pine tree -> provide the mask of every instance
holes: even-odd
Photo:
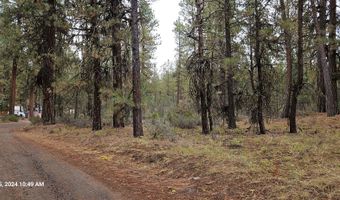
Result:
[[[233,129],[237,128],[236,127],[235,107],[234,98],[234,86],[233,69],[232,65],[229,64],[227,71],[227,81],[228,101],[228,128]],[[231,7],[229,0],[225,0],[224,5],[225,25],[225,40],[226,44],[225,57],[228,59],[232,58],[231,43],[230,19],[232,16],[230,7]]]
[[[303,84],[303,67],[304,63],[303,58],[303,12],[304,0],[298,0],[298,29],[298,39],[297,43],[298,47],[297,52],[297,72],[298,70],[297,76],[297,80],[293,87],[292,98],[290,114],[289,121],[290,129],[290,133],[297,133],[296,115],[298,96],[302,88]]]
[[[133,133],[134,137],[139,137],[143,136],[142,112],[141,103],[141,89],[140,66],[139,43],[139,39],[138,16],[138,0],[131,0],[131,24],[132,46],[132,71],[133,93],[133,100],[134,104],[133,109]]]

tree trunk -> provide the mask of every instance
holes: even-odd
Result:
[[[200,96],[201,117],[202,131],[203,134],[209,134],[209,129],[208,114],[207,95],[206,76],[206,72],[204,64],[204,57],[203,59],[204,54],[203,27],[203,21],[202,14],[204,7],[204,1],[202,0],[195,0],[196,12],[197,10],[196,17],[196,26],[198,34],[198,50],[199,67],[200,85],[201,87],[199,88]]]
[[[286,75],[286,96],[284,108],[281,115],[282,118],[288,118],[289,116],[290,107],[291,103],[292,83],[292,62],[293,62],[291,42],[291,34],[289,30],[284,26],[282,26],[284,34],[285,51],[286,55],[287,74]],[[287,15],[290,13],[286,13],[286,8],[284,0],[280,0],[282,22],[285,23],[288,19],[289,21],[289,17]]]
[[[205,84],[201,84],[200,95],[201,114],[202,132],[204,135],[209,134],[209,130],[208,113],[207,99],[206,90],[206,84],[204,83]]]
[[[322,67],[323,71],[326,94],[326,111],[328,116],[332,116],[336,115],[337,112],[336,107],[336,103],[335,101],[333,88],[332,83],[331,75],[332,69],[331,71],[330,67],[327,62],[327,58],[324,43],[320,41],[316,44],[317,46],[317,50],[319,57],[320,55],[320,60]],[[313,20],[314,22],[317,35],[317,38],[322,38],[322,31],[320,27],[320,25],[317,18],[317,12],[314,0],[311,0],[312,14]]]
[[[87,87],[86,93],[87,91],[87,113],[86,113],[92,120],[93,116],[93,105],[92,92],[93,94],[92,89],[88,88]]]
[[[91,47],[92,52],[91,56],[93,73],[94,77],[93,81],[94,85],[93,92],[93,106],[92,110],[93,114],[92,123],[92,130],[95,131],[100,130],[102,129],[101,118],[101,100],[100,96],[101,74],[101,67],[99,53],[100,49],[99,42],[99,33],[97,25],[98,21],[98,16],[94,14],[91,18],[91,31],[90,35],[92,43]],[[92,0],[91,2],[91,6],[97,6],[97,0]]]
[[[45,58],[44,63],[43,71],[42,73],[43,79],[46,79],[44,82],[42,86],[43,100],[42,112],[42,116],[43,124],[45,125],[49,124],[53,124],[55,123],[54,102],[54,89],[52,85],[52,81],[48,80],[47,79],[50,75],[54,73],[53,71],[54,71],[52,67],[53,66],[51,58]]]
[[[290,114],[289,120],[290,128],[290,133],[297,133],[296,115],[297,103],[297,98],[303,85],[303,3],[304,5],[303,0],[298,0],[298,28],[297,55],[297,62],[298,60],[297,67],[298,74],[297,81],[293,87],[292,98]]]
[[[225,28],[225,40],[226,44],[225,57],[230,60],[228,60],[227,69],[227,84],[228,104],[228,128],[231,129],[235,129],[236,127],[235,107],[234,96],[234,86],[233,69],[232,64],[230,59],[232,58],[231,41],[231,35],[230,18],[232,17],[229,0],[225,0],[224,5]]]
[[[213,71],[212,66],[210,66],[209,71],[209,79],[207,87],[207,104],[208,110],[207,108],[209,123],[209,130],[212,131],[213,131],[213,122],[212,109],[211,109],[213,101],[212,92],[213,88],[212,85],[214,74],[213,76]]]
[[[317,56],[318,74],[318,80],[317,84],[318,92],[318,110],[321,112],[326,112],[326,98],[324,81],[323,74],[322,64],[322,60],[320,52],[317,52]],[[323,38],[325,37],[326,29],[326,0],[322,0],[320,1],[319,12],[319,21],[321,33],[320,33]]]
[[[141,101],[141,80],[140,76],[141,70],[140,71],[139,39],[138,16],[138,6],[139,8],[138,0],[131,0],[131,20],[132,18],[131,28],[132,34],[131,32],[132,38],[132,68],[133,100],[134,104],[133,111],[133,133],[134,137],[139,137],[144,135],[143,132],[142,116]]]
[[[93,71],[91,62],[89,62],[91,59],[91,46],[90,42],[86,42],[82,49],[81,48],[82,55],[81,76],[81,80],[85,82],[86,84],[84,87],[87,97],[86,109],[85,110],[84,115],[88,116],[91,120],[93,117],[93,97],[92,99],[93,91]],[[90,41],[90,32],[88,31],[83,35],[82,39],[85,41]],[[89,24],[89,22],[85,22],[87,23],[84,23],[84,27],[85,31],[90,29]]]
[[[100,92],[101,74],[100,63],[99,58],[94,58],[93,63],[94,73],[93,88],[93,96],[92,119],[92,130],[96,131],[102,129],[101,118],[101,105]]]
[[[297,133],[297,128],[296,117],[296,113],[297,101],[298,91],[297,91],[298,89],[296,85],[294,85],[292,94],[292,98],[290,114],[289,120],[290,132],[291,133]]]
[[[318,112],[326,112],[326,106],[325,89],[323,76],[323,72],[321,64],[319,57],[319,55],[318,53],[317,60],[318,64],[317,81],[317,94],[318,98],[317,102]]]
[[[16,93],[17,83],[16,85],[17,77],[17,71],[18,63],[17,65],[18,59],[18,57],[16,56],[14,56],[12,65],[12,69],[11,84],[11,88],[10,103],[9,114],[12,115],[14,114],[14,109],[16,101]]]
[[[79,90],[77,90],[75,94],[75,102],[74,115],[74,119],[78,119],[79,113]]]
[[[179,30],[178,33],[178,64],[176,72],[176,85],[177,89],[176,94],[176,106],[178,107],[180,103],[180,101],[182,97],[181,74],[181,54],[181,34]]]
[[[329,39],[330,43],[329,44],[329,63],[332,74],[333,73],[337,72],[336,53],[337,53],[336,30],[337,21],[336,12],[336,0],[330,0],[329,9],[330,16],[329,27]],[[336,111],[338,111],[338,107],[337,103],[338,101],[337,96],[337,81],[336,79],[332,79],[333,98],[334,98],[335,106]]]
[[[93,117],[92,130],[96,131],[102,129],[101,118],[101,105],[100,90],[101,76],[100,63],[99,59],[94,59],[94,84],[93,103],[92,111]]]
[[[42,39],[43,41],[41,49],[42,53],[42,67],[39,73],[39,77],[42,88],[43,98],[43,105],[42,116],[43,124],[55,124],[55,113],[54,90],[53,84],[54,80],[54,70],[55,72],[54,66],[53,55],[55,52],[56,36],[55,38],[56,30],[54,24],[54,18],[48,17],[43,23],[43,32]],[[55,15],[56,11],[56,0],[48,0],[49,8],[47,12],[46,16],[51,16]]]
[[[113,14],[112,19],[114,20],[114,24],[113,24],[111,29],[112,39],[112,63],[113,71],[112,69],[113,85],[113,90],[116,91],[122,91],[123,89],[123,69],[121,43],[119,36],[120,32],[120,0],[112,0],[111,3],[111,10]],[[112,124],[114,128],[118,128],[123,127],[125,126],[124,121],[123,109],[119,108],[114,111],[112,117]],[[125,105],[113,105],[119,107],[123,106]]]
[[[256,38],[255,45],[255,58],[256,66],[258,70],[258,86],[257,91],[258,95],[257,108],[257,118],[259,126],[259,134],[264,134],[266,133],[263,116],[263,94],[264,96],[263,87],[263,78],[262,69],[261,56],[260,49],[261,51],[260,40],[260,31],[261,27],[260,23],[260,17],[258,0],[255,0],[255,40]]]
[[[29,113],[28,117],[31,118],[34,116],[35,99],[35,90],[33,82],[31,85],[30,83],[29,94]]]
[[[254,58],[253,53],[253,46],[251,38],[252,31],[252,27],[250,25],[249,30],[249,34],[248,32],[250,40],[249,43],[249,51],[250,51],[249,53],[250,67],[249,71],[251,87],[253,93],[257,92],[256,91],[254,76],[254,61],[253,56]]]
[[[55,95],[54,100],[55,98],[55,103],[56,107],[55,105],[56,110],[55,111],[55,115],[59,117],[63,117],[64,108],[63,105],[63,97],[60,95]]]

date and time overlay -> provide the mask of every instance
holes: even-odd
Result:
[[[3,188],[9,188],[22,187],[29,188],[40,187],[44,187],[45,185],[46,184],[42,181],[1,181],[0,179],[0,191]]]

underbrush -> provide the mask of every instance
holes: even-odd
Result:
[[[99,158],[108,162],[113,155],[115,162],[133,162],[142,169],[149,169],[154,175],[175,179],[182,179],[191,180],[192,186],[205,198],[213,198],[220,195],[237,199],[340,199],[340,117],[328,118],[323,115],[314,115],[307,117],[299,118],[298,123],[301,130],[299,134],[288,134],[285,120],[274,120],[267,126],[276,130],[264,135],[258,135],[240,134],[247,131],[248,126],[244,126],[229,134],[222,134],[223,130],[219,131],[213,135],[206,136],[199,134],[200,130],[196,129],[182,129],[174,128],[157,118],[153,123],[154,128],[146,128],[146,137],[138,139],[132,137],[132,127],[122,129],[107,129],[94,133],[90,129],[65,126],[54,127],[52,132],[47,137],[58,140],[67,140],[75,145],[84,146],[100,152]],[[153,140],[154,137],[159,138],[166,137],[167,134],[176,138],[176,143],[166,140]]]
[[[66,124],[72,126],[79,128],[89,128],[91,124],[90,120],[86,119],[75,119],[71,116],[65,115],[67,116],[64,116],[58,119],[57,121],[60,123]]]
[[[15,115],[6,115],[5,117],[4,115],[1,119],[2,122],[18,122],[19,121],[19,117]]]
[[[29,119],[32,125],[37,125],[42,123],[42,119],[40,117],[32,116],[34,117],[30,117]]]
[[[152,138],[157,139],[167,139],[171,141],[175,141],[176,137],[175,130],[167,120],[159,118],[154,118],[147,124],[147,128],[148,132]]]
[[[198,115],[197,114],[190,111],[188,111],[184,109],[175,109],[174,111],[169,113],[168,116],[168,118],[171,124],[172,125],[179,128],[186,129],[192,129],[196,127],[200,124],[200,119]]]

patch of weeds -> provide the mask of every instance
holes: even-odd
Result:
[[[319,197],[317,198],[324,199],[338,199],[335,197],[339,197],[340,195],[340,193],[338,189],[339,180],[334,179],[325,177],[322,177],[312,180],[305,185],[303,189],[306,191],[308,191],[310,196]]]
[[[230,140],[228,145],[226,146],[231,149],[236,149],[244,147],[242,146],[242,142],[240,138],[234,138]]]
[[[172,125],[179,128],[186,129],[193,129],[197,127],[200,123],[200,119],[198,115],[197,114],[185,109],[176,109],[175,111],[171,112],[168,114],[168,118],[171,124]]]
[[[243,135],[248,131],[244,128],[236,127],[238,128],[232,129],[225,129],[225,133],[229,134],[230,135]]]
[[[40,123],[42,123],[42,119],[40,117],[32,116],[34,117],[30,117],[29,119],[32,125],[42,124]]]
[[[113,130],[111,129],[101,129],[103,130],[95,131],[94,130],[94,135],[98,137],[103,137],[107,136],[111,134]]]
[[[222,137],[225,132],[224,128],[222,127],[218,127],[214,129],[211,131],[211,137],[212,139],[217,141],[222,138]]]
[[[231,152],[229,152],[224,148],[219,145],[207,144],[206,145],[196,146],[175,146],[170,152],[174,152],[183,156],[204,157],[210,160],[215,161],[222,161],[230,159],[231,155],[230,156]]]
[[[103,129],[103,130],[96,131],[95,130],[94,135],[100,137],[107,136],[108,134],[108,132],[107,131]]]
[[[163,161],[166,159],[166,154],[164,153],[154,153],[156,154],[152,154],[146,157],[146,162],[149,163],[155,163]]]
[[[271,171],[274,167],[272,166],[274,166],[272,160],[266,159],[263,159],[259,160],[259,167],[267,171]]]
[[[167,139],[173,142],[176,141],[176,135],[174,129],[169,122],[170,121],[165,120],[156,116],[148,123],[147,128],[153,139]]]
[[[18,122],[19,121],[19,117],[15,115],[7,115],[3,117],[2,120],[4,122]]]
[[[112,160],[112,156],[104,155],[103,155],[99,157],[101,160],[108,161]]]
[[[211,132],[212,135],[222,135],[226,132],[224,128],[221,126],[214,128]]]

